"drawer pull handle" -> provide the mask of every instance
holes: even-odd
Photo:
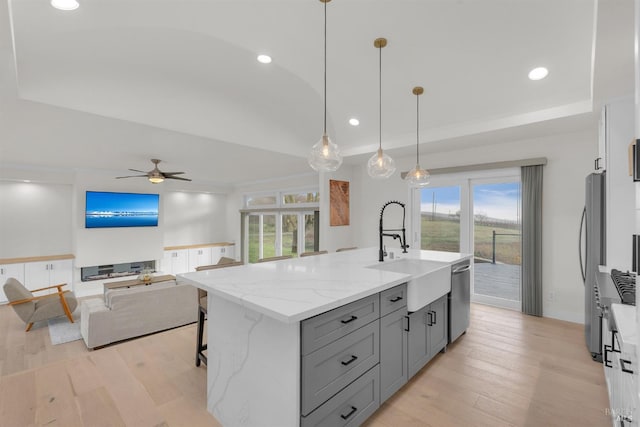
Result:
[[[342,325],[343,324],[347,324],[353,321],[358,319],[358,317],[354,315],[353,315],[347,320],[341,320]]]
[[[341,418],[345,420],[352,416],[357,410],[357,408],[353,406],[351,406],[351,410],[347,414],[343,415],[341,415]]]
[[[633,374],[634,372],[634,371],[625,367],[625,364],[631,364],[631,361],[620,358],[620,364],[622,371],[626,373]]]
[[[350,364],[356,360],[358,359],[358,357],[354,355],[351,355],[351,358],[347,361],[342,361],[341,364],[345,366],[349,365]]]
[[[403,297],[399,296],[396,297],[391,299],[390,298],[390,302],[394,303],[399,301],[403,299]]]
[[[604,353],[603,358],[604,366],[611,368],[613,367],[610,360],[608,358],[608,354],[611,350],[611,347],[608,345],[604,345]]]

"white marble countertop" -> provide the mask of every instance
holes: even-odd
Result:
[[[244,265],[241,266],[187,273],[177,275],[177,281],[189,283],[208,292],[286,323],[294,323],[349,303],[408,281],[411,275],[366,267],[378,264],[378,248],[367,248],[302,258]],[[384,261],[390,263],[398,259],[408,258],[435,261],[452,264],[471,257],[471,255],[447,252],[415,250],[410,249],[405,255],[399,249],[394,251],[396,259]]]
[[[630,346],[629,350],[631,351],[637,348],[638,340],[636,324],[636,307],[631,305],[617,304],[611,304],[611,310],[613,314],[621,343],[622,346]]]

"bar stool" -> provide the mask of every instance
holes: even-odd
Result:
[[[203,344],[204,321],[206,320],[207,312],[207,292],[201,289],[198,289],[198,309],[197,334],[195,365],[200,366],[201,362],[207,363],[207,356],[205,356],[203,352],[207,349],[207,344]],[[222,268],[242,265],[243,263],[234,259],[222,256],[216,265],[208,265],[196,267],[196,271],[201,271],[205,270]]]

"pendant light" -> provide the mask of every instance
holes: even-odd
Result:
[[[389,177],[394,173],[396,169],[394,160],[391,157],[384,153],[381,147],[382,131],[382,61],[381,56],[382,48],[387,45],[387,40],[384,38],[378,38],[374,41],[374,45],[379,51],[379,147],[376,153],[372,155],[367,164],[367,171],[370,177],[376,179],[384,179]]]
[[[327,77],[327,20],[326,5],[330,0],[320,0],[324,5],[324,116],[323,133],[322,137],[312,148],[308,160],[309,165],[315,170],[321,172],[332,172],[337,170],[342,163],[343,159],[338,146],[332,142],[327,134],[327,104],[326,99]]]
[[[405,178],[411,186],[423,187],[429,184],[430,180],[430,173],[426,170],[421,168],[419,162],[419,97],[423,92],[423,87],[414,87],[412,92],[416,97],[417,114],[416,149],[416,164],[415,168],[408,172]]]

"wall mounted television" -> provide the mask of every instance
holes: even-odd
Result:
[[[139,227],[154,227],[158,225],[159,203],[159,194],[153,194],[86,191],[85,220],[85,228]]]

